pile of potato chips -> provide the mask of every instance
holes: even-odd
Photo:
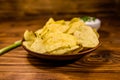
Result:
[[[99,39],[99,37],[97,32],[90,27],[85,25],[84,21],[79,18],[73,18],[72,20],[68,21],[62,20],[54,21],[53,17],[52,19],[51,17],[47,22],[42,29],[40,29],[35,32],[30,31],[26,30],[24,34],[24,37],[25,41],[23,43],[24,46],[30,50],[36,52],[43,54],[59,55],[72,53],[72,51],[76,51],[75,50],[79,52],[80,51],[81,51],[86,48],[91,48],[96,47],[99,43],[98,37]]]

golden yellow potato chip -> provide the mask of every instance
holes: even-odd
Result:
[[[34,40],[35,38],[35,36],[33,32],[31,31],[26,30],[24,34],[24,39],[27,40]]]
[[[43,43],[43,40],[40,38],[36,38],[34,42],[33,43],[30,48],[31,48],[31,50],[36,52],[45,53],[46,51],[45,47]]]
[[[44,29],[37,29],[39,30],[35,31],[35,33],[37,37],[41,36],[41,34],[43,30]]]
[[[26,48],[30,49],[30,48],[34,41],[24,41],[23,44]]]
[[[75,18],[74,19],[73,18],[69,24],[69,28],[67,32],[67,33],[72,34],[77,30],[79,30],[80,26],[84,26],[85,25],[83,21],[79,19]]]
[[[46,47],[46,49],[48,52],[52,51],[61,47],[66,47],[77,46],[77,39],[73,36],[69,34],[61,33],[51,33],[47,35],[47,38],[44,38],[43,44],[44,43]]]
[[[55,22],[53,18],[48,18],[50,19],[46,22],[45,26],[51,24],[53,24]],[[44,27],[43,26],[43,28],[44,28]]]
[[[28,48],[33,51],[44,54],[45,53],[56,55],[67,54],[72,53],[70,54],[74,53],[73,54],[77,53],[82,50],[86,48],[90,48],[95,47],[98,45],[99,41],[98,39],[99,37],[98,33],[91,28],[92,27],[86,26],[84,22],[78,18],[74,18],[70,21],[66,21],[62,20],[54,21],[53,17],[52,19],[51,17],[46,23],[44,27],[38,30],[34,33],[32,31],[28,31],[28,30],[24,33],[24,37],[25,41],[23,44]]]
[[[79,44],[80,44],[84,47],[93,48],[91,47],[96,47],[99,43],[98,37],[97,36],[91,27],[87,26],[81,26],[80,29],[74,32],[74,36],[78,38],[78,40]]]
[[[43,37],[47,34],[45,33],[52,32],[66,32],[69,28],[68,22],[63,21],[65,20],[54,21],[51,17],[43,28],[41,32],[41,29],[38,33],[42,32],[41,33],[41,35],[40,33],[41,37]]]
[[[62,47],[57,49],[50,52],[49,53],[49,54],[56,55],[69,54],[67,53],[71,51],[79,48],[79,46],[72,46],[70,47]]]
[[[99,39],[99,34],[95,28],[93,28],[93,30]]]

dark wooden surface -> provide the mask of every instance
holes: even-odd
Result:
[[[120,18],[118,18],[113,16],[111,17],[98,17],[101,19],[102,23],[102,25],[99,31],[100,36],[100,40],[102,43],[102,45],[95,51],[91,53],[76,61],[67,63],[68,64],[56,63],[51,63],[46,61],[42,61],[42,60],[37,58],[30,55],[21,47],[19,47],[4,54],[0,56],[0,80],[120,80]],[[24,31],[27,29],[32,30],[36,30],[42,27],[49,17],[53,17],[57,20],[58,19],[69,19],[76,16],[81,16],[79,15],[47,15],[45,16],[46,15],[38,17],[38,19],[31,19],[19,21],[6,21],[0,22],[0,48],[2,48],[13,43],[13,42],[17,40],[22,39]]]
[[[55,13],[53,14],[62,13],[100,13],[104,14],[115,15],[112,13],[116,13],[118,15],[119,12],[120,14],[120,0],[36,0],[38,1],[34,0],[0,0],[0,18],[10,18],[8,17],[17,18],[15,17],[20,18],[24,18],[27,14],[27,16],[30,15],[36,15],[50,13]]]

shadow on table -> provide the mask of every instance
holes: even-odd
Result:
[[[47,73],[57,74],[55,73],[60,74],[69,78],[69,77],[73,79],[73,78],[77,78],[75,79],[78,80],[81,78],[84,79],[88,79],[88,77],[91,77],[91,74],[96,76],[97,75],[99,75],[96,73],[106,73],[111,72],[113,67],[110,65],[115,64],[113,65],[117,64],[113,62],[119,62],[120,60],[120,58],[119,53],[113,50],[109,49],[104,46],[104,43],[102,46],[95,51],[77,60],[69,61],[64,61],[60,62],[58,61],[53,61],[45,60],[34,57],[29,54],[28,55],[28,60],[31,64],[31,65],[36,67],[37,69],[38,67],[38,73],[40,68],[40,72],[42,70],[49,72]],[[108,68],[108,69],[105,68],[109,67]]]
[[[58,61],[46,60],[35,57],[29,54],[28,55],[27,57],[29,62],[34,66],[38,68],[44,67],[48,68],[53,67],[51,68],[58,67],[67,67],[65,68],[69,67],[78,69],[79,72],[80,70],[83,71],[89,70],[90,72],[93,68],[94,69],[98,67],[100,67],[110,61],[112,56],[111,57],[111,53],[114,53],[110,50],[103,49],[99,49],[97,50],[96,51],[92,53],[82,57],[82,58],[76,60],[62,61]]]
[[[56,60],[51,60],[41,59],[33,56],[29,54],[28,53],[28,57],[27,57],[29,62],[33,65],[36,66],[40,67],[38,66],[42,67],[40,66],[45,67],[59,67],[63,66],[74,63],[76,60],[77,62],[77,59],[73,60],[59,61],[60,60],[54,61]]]

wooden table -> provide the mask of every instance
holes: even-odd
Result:
[[[99,17],[102,21],[102,26],[99,31],[100,35],[100,40],[102,43],[102,44],[97,50],[93,52],[74,62],[69,63],[65,64],[59,63],[54,63],[45,62],[40,59],[37,58],[30,55],[21,47],[19,47],[4,54],[0,56],[0,80],[120,80],[120,19],[116,17]],[[32,18],[20,21],[21,20],[12,21],[8,21],[0,22],[0,48],[2,48],[13,43],[13,42],[17,40],[22,39],[24,31],[27,29],[32,30],[36,30],[42,27],[49,17],[53,17],[56,19],[69,19],[76,16],[80,16],[78,15],[74,15],[70,16],[70,15],[59,16],[53,15],[55,16],[47,16],[43,15],[45,16],[41,16],[36,19],[32,19]]]

